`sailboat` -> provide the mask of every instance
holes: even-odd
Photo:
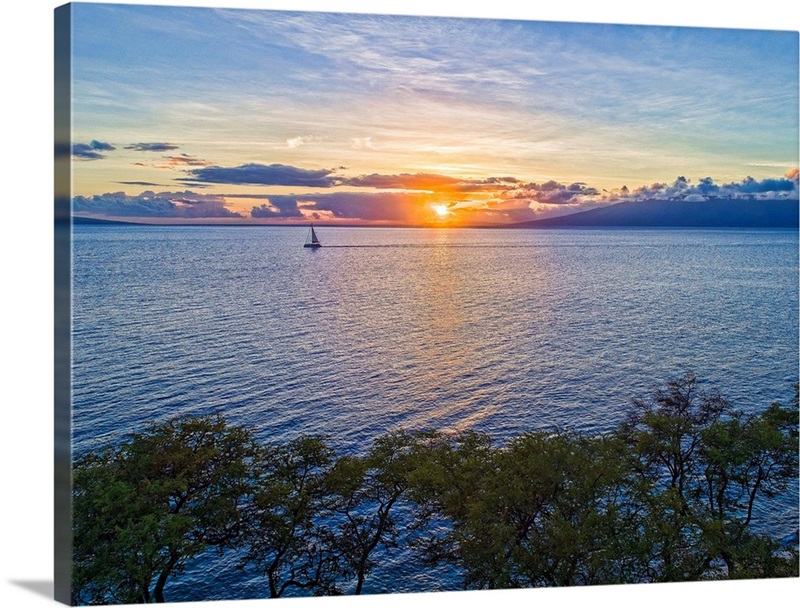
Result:
[[[318,248],[322,246],[316,234],[312,223],[311,225],[309,234],[303,247],[312,248]]]

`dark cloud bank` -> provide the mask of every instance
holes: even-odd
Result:
[[[424,173],[391,175],[385,174],[374,174],[351,177],[336,175],[334,169],[305,169],[289,165],[250,163],[234,167],[207,166],[189,171],[190,177],[179,179],[184,182],[241,185],[276,186],[291,186],[321,188],[329,188],[337,186],[346,186],[360,188],[411,190],[422,191],[439,191],[474,192],[513,187],[519,183],[517,179],[512,177],[493,177],[481,180],[464,180],[445,175]]]
[[[320,188],[327,188],[339,184],[339,179],[331,175],[333,171],[328,169],[308,170],[288,165],[278,164],[267,165],[253,163],[234,167],[209,166],[189,171],[190,178],[180,178],[179,181],[199,183],[205,182],[210,183],[236,185],[280,186],[296,186]]]
[[[699,202],[719,198],[730,198],[734,199],[749,198],[774,199],[797,197],[798,187],[798,173],[796,169],[789,172],[782,178],[768,178],[757,180],[749,176],[742,181],[718,185],[711,177],[701,178],[696,184],[692,184],[687,178],[680,176],[670,185],[665,183],[648,186],[643,186],[633,191],[620,191],[620,198],[636,200],[685,200]]]
[[[217,196],[203,195],[188,191],[172,193],[168,192],[158,193],[146,191],[133,197],[122,192],[110,193],[88,197],[78,196],[73,198],[73,212],[114,217],[182,218],[190,219],[205,218],[240,218],[244,216],[226,208],[224,200]]]
[[[368,193],[339,192],[313,195],[290,195],[268,196],[269,204],[252,207],[251,216],[258,219],[298,219],[304,217],[300,210],[301,206],[314,220],[330,217],[341,219],[356,219],[366,221],[381,221],[403,223],[412,221],[428,199],[427,195],[411,193]]]

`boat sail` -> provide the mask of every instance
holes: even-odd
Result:
[[[303,247],[313,248],[317,248],[322,246],[318,238],[314,229],[313,224],[311,224],[309,234]]]

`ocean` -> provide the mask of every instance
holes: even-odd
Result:
[[[373,438],[390,429],[481,430],[501,441],[528,430],[560,428],[600,434],[616,426],[631,408],[631,402],[689,370],[744,411],[756,411],[777,400],[788,404],[798,377],[798,231],[787,230],[589,229],[532,230],[355,228],[317,227],[322,249],[303,249],[307,227],[74,226],[73,273],[73,447],[78,453],[110,443],[148,422],[178,415],[220,413],[232,422],[252,425],[262,439],[285,440],[307,433],[324,433],[340,451],[365,452]],[[211,568],[237,586],[239,597],[263,596],[264,579],[250,581],[206,555],[169,587],[171,601],[220,598],[219,582],[203,584],[203,569]],[[762,515],[774,526],[790,529],[797,519],[797,493],[783,507]],[[367,582],[366,592],[384,589],[402,563],[400,557]],[[421,572],[411,586],[393,591],[429,589],[436,582]]]

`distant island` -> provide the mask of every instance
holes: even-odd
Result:
[[[79,216],[72,216],[72,224],[83,225],[143,225],[142,223],[113,219],[106,219],[93,217]]]
[[[798,228],[800,205],[798,199],[765,200],[721,198],[703,201],[659,200],[627,201],[573,214],[513,224],[508,227],[521,228],[582,227],[687,227],[710,228]]]

